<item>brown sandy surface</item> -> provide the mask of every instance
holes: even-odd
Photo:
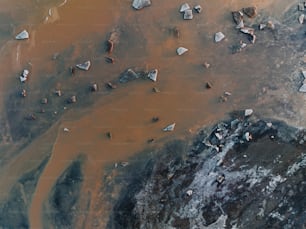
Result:
[[[229,11],[256,4],[258,10],[277,18],[292,4],[285,0],[277,1],[249,1],[246,6],[245,1],[209,1],[201,3],[204,9],[202,14],[194,15],[193,21],[183,21],[182,16],[178,11],[181,2],[176,0],[167,2],[155,0],[151,6],[140,11],[133,11],[129,1],[92,0],[84,2],[80,0],[69,1],[62,7],[53,8],[53,19],[40,18],[40,22],[36,24],[26,25],[30,32],[31,39],[21,42],[10,40],[1,49],[0,61],[4,75],[0,79],[1,90],[4,95],[11,89],[3,86],[19,83],[12,80],[30,62],[32,67],[31,79],[29,83],[33,91],[38,90],[39,81],[46,79],[40,73],[53,74],[53,64],[49,61],[54,53],[60,52],[72,44],[76,46],[89,46],[103,38],[114,28],[119,27],[122,33],[118,50],[113,53],[117,62],[113,65],[105,64],[102,56],[96,56],[89,72],[79,74],[80,82],[105,82],[115,78],[128,67],[135,66],[145,69],[159,69],[158,82],[144,81],[134,82],[121,86],[106,96],[96,96],[96,102],[92,107],[82,110],[69,107],[59,122],[43,135],[38,138],[5,168],[1,181],[3,194],[8,192],[10,185],[26,170],[39,163],[45,154],[44,147],[53,143],[52,156],[39,180],[29,212],[30,228],[43,228],[41,219],[43,204],[55,182],[70,162],[80,154],[86,154],[87,159],[84,170],[85,178],[83,192],[93,192],[91,203],[100,202],[99,190],[102,184],[103,166],[107,164],[127,160],[129,156],[147,147],[147,139],[155,138],[154,145],[159,146],[171,138],[186,138],[197,130],[200,126],[212,124],[233,110],[253,107],[263,114],[274,115],[268,98],[261,96],[262,87],[269,83],[268,77],[276,63],[270,60],[269,55],[283,55],[280,49],[272,48],[267,52],[260,43],[249,47],[246,51],[233,56],[228,47],[242,38],[237,36]],[[107,214],[102,208],[98,211],[93,203],[88,211],[86,228],[92,228],[92,222],[99,217],[101,227],[106,224]],[[221,30],[227,35],[227,39],[216,45],[213,41],[213,34]],[[72,56],[81,60],[91,59],[90,53],[82,53],[83,49],[76,49]],[[173,122],[177,124],[175,131],[170,133],[162,133],[162,128]],[[233,94],[226,103],[220,103],[219,98],[226,90]],[[179,39],[169,35],[169,28],[177,27],[181,33]],[[176,56],[176,49],[182,45],[190,50],[182,56]],[[205,87],[206,81],[213,82],[213,88],[208,91]],[[153,116],[158,116],[161,120],[156,123],[150,122]],[[201,64],[206,61],[212,65],[206,70]],[[151,93],[154,86],[160,89],[161,93]],[[111,140],[106,137],[108,130],[114,136]],[[5,174],[13,174],[13,179],[5,179]],[[290,120],[294,123],[305,124],[302,120]],[[286,69],[286,62],[276,72]],[[64,132],[62,128],[69,128],[70,132]],[[189,1],[193,6],[196,1]],[[41,10],[47,14],[47,9]],[[32,99],[39,99],[38,95]],[[62,86],[69,88],[68,84]],[[0,104],[3,108],[3,100]],[[11,173],[13,168],[16,172]]]

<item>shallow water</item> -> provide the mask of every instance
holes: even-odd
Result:
[[[133,11],[129,1],[92,0],[84,2],[80,0],[68,1],[64,6],[59,2],[34,3],[29,1],[21,3],[8,3],[1,0],[0,5],[7,5],[7,11],[3,10],[4,15],[10,12],[23,12],[19,14],[10,13],[15,25],[12,30],[12,37],[22,29],[27,28],[30,32],[30,40],[20,42],[12,40],[4,41],[1,50],[0,60],[3,73],[0,84],[2,93],[7,94],[13,88],[4,85],[15,85],[19,82],[13,80],[24,67],[31,66],[31,78],[27,85],[32,93],[26,102],[32,110],[33,101],[38,101],[42,94],[40,87],[42,81],[56,76],[55,64],[51,61],[53,55],[73,47],[71,54],[63,57],[65,69],[79,61],[91,60],[93,64],[89,72],[77,72],[76,79],[63,74],[64,79],[59,79],[62,88],[69,90],[70,84],[86,88],[90,82],[97,82],[102,86],[105,82],[117,78],[121,72],[130,67],[138,67],[145,70],[157,68],[159,72],[157,83],[141,80],[123,85],[105,96],[101,92],[94,96],[95,104],[89,108],[75,109],[70,106],[52,132],[39,137],[22,155],[27,155],[31,152],[33,156],[42,157],[42,153],[39,149],[46,144],[53,144],[52,156],[38,183],[29,213],[31,228],[42,228],[41,216],[43,204],[56,180],[71,161],[81,153],[86,154],[88,159],[85,168],[85,178],[84,191],[93,190],[93,201],[98,195],[104,165],[126,160],[130,156],[146,147],[148,139],[155,138],[153,145],[160,146],[169,139],[178,138],[189,138],[200,126],[211,124],[224,117],[232,110],[254,107],[263,112],[271,108],[266,104],[258,104],[258,95],[268,82],[266,78],[274,71],[279,72],[285,70],[289,63],[283,62],[279,69],[274,69],[278,59],[271,61],[269,55],[285,56],[287,51],[272,47],[267,55],[266,47],[260,42],[250,46],[243,52],[233,56],[229,47],[245,37],[236,32],[229,12],[255,4],[259,11],[276,18],[292,4],[285,0],[279,1],[258,0],[249,2],[246,6],[244,1],[213,1],[200,3],[204,6],[203,13],[194,16],[193,21],[183,21],[178,9],[181,1],[166,2],[155,0],[151,6],[140,11]],[[121,32],[119,43],[112,54],[116,60],[115,65],[105,63],[104,58],[107,54],[103,50],[103,43],[115,27]],[[222,30],[228,38],[217,44],[213,42],[213,34]],[[91,222],[100,212],[96,212],[91,205],[86,224],[87,229],[91,227]],[[160,129],[173,122],[177,124],[174,132],[164,133]],[[233,93],[226,103],[220,103],[218,99],[226,91]],[[187,53],[178,57],[175,51],[180,45],[190,49]],[[14,161],[14,167],[26,169],[23,163],[24,158],[20,157]],[[179,29],[180,37],[176,39],[168,30],[175,27]],[[214,87],[208,91],[205,87],[206,82],[211,82]],[[161,120],[156,123],[150,122],[153,116],[158,116]],[[206,61],[212,66],[207,70],[201,65]],[[152,93],[152,87],[158,87],[161,93]],[[108,130],[114,136],[111,140],[106,137]],[[65,127],[70,129],[68,133],[62,131]],[[53,110],[63,109],[63,105]],[[3,108],[3,99],[0,104]]]

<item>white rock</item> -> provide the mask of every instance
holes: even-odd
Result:
[[[148,78],[155,82],[157,81],[158,70],[157,69],[153,69],[155,70],[150,71],[148,75]]]
[[[91,66],[91,62],[89,61],[87,61],[82,64],[78,64],[75,66],[82,70],[86,70],[85,71],[89,70],[90,66]]]
[[[243,33],[247,34],[254,35],[254,31],[256,31],[252,28],[246,27],[242,28],[239,30]]]
[[[186,20],[192,20],[193,18],[193,14],[191,9],[187,10],[185,10],[184,13],[183,19]]]
[[[306,71],[302,71],[302,73],[305,79],[306,79]]]
[[[298,19],[299,23],[302,24],[303,24],[305,16],[304,14],[301,14]]]
[[[299,90],[299,92],[306,93],[306,84],[303,84]]]
[[[259,24],[259,30],[262,30],[268,26],[265,24]]]
[[[236,27],[238,29],[240,29],[244,27],[244,21],[242,19]]]
[[[222,140],[223,138],[223,136],[221,134],[217,133],[215,133],[215,136],[219,139],[217,140]]]
[[[15,39],[20,40],[28,39],[29,37],[29,33],[25,30],[24,30],[21,32],[17,35],[16,35]]]
[[[181,5],[180,10],[181,13],[186,11],[187,10],[191,9],[190,8],[189,4],[187,3],[185,3]]]
[[[247,131],[244,135],[246,141],[250,141],[252,138],[251,134],[248,132]]]
[[[221,32],[217,32],[214,37],[215,42],[219,42],[223,40],[225,37],[225,35]]]
[[[151,5],[151,1],[149,0],[134,0],[132,4],[133,8],[137,9],[138,10]]]
[[[62,129],[65,131],[63,132],[67,132],[71,131],[67,128]]]
[[[271,128],[273,124],[271,122],[267,122],[269,123],[266,123],[267,127]]]
[[[25,82],[28,78],[29,72],[30,71],[26,69],[25,68],[20,76],[20,80],[21,82]]]
[[[176,124],[174,123],[172,124],[171,124],[167,126],[162,130],[166,132],[169,131],[173,131],[175,127]]]
[[[197,13],[201,13],[202,9],[203,8],[199,5],[196,5],[194,8],[194,9]]]
[[[188,49],[183,47],[179,47],[177,50],[177,54],[180,55],[181,55],[188,51]]]
[[[20,76],[20,80],[21,82],[25,82],[27,79],[27,77]]]
[[[191,196],[193,193],[193,191],[191,190],[189,190],[185,193],[189,196]]]
[[[249,116],[253,114],[253,110],[251,109],[246,109],[244,115],[245,113],[245,117]]]

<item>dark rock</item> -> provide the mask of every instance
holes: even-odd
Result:
[[[248,17],[253,18],[257,15],[257,11],[256,7],[246,7],[248,8],[243,8],[243,13],[247,15]]]
[[[136,72],[131,69],[127,69],[126,71],[122,73],[119,79],[119,82],[122,83],[126,83],[133,80],[137,79],[141,76],[140,75],[136,73]]]

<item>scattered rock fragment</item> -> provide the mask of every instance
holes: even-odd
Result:
[[[299,3],[298,6],[298,10],[300,11],[304,11],[305,9],[305,7],[303,3]]]
[[[260,26],[258,27],[260,31],[261,30],[265,30],[263,29],[267,27],[267,25],[262,23],[258,25]]]
[[[134,0],[132,4],[133,8],[134,8],[138,10],[143,9],[141,8],[147,7],[151,5],[151,1],[149,0]]]
[[[253,28],[245,27],[243,28],[242,28],[239,30],[243,33],[251,35],[254,35],[255,30]]]
[[[206,82],[206,87],[207,89],[211,89],[213,85],[212,84],[211,82]]]
[[[30,114],[25,117],[26,120],[31,120],[29,121],[33,120],[33,121],[37,119],[37,118],[34,114]]]
[[[156,69],[153,70],[148,73],[148,78],[153,81],[156,82],[157,80],[158,70]]]
[[[75,95],[71,96],[68,100],[68,103],[76,103],[77,100]]]
[[[184,13],[183,19],[186,20],[192,20],[193,18],[193,14],[191,9],[187,9],[189,10],[185,10]]]
[[[199,5],[196,5],[194,8],[195,12],[200,13],[201,13],[202,9],[203,8]]]
[[[29,70],[26,69],[25,68],[20,76],[20,81],[23,82],[27,81],[29,74],[30,73]]]
[[[272,21],[268,21],[267,23],[267,27],[270,29],[274,30],[275,29],[275,25]]]
[[[244,8],[242,9],[243,13],[247,15],[248,17],[253,18],[257,15],[257,11],[256,7],[246,7],[248,8]]]
[[[115,59],[111,57],[105,57],[105,61],[108,63],[113,63],[111,64],[115,63]]]
[[[233,19],[237,26],[236,28],[243,28],[244,26],[243,17],[243,13],[240,11],[233,11],[232,14]]]
[[[218,185],[218,186],[222,184],[223,183],[225,179],[225,175],[224,174],[220,174],[222,175],[217,176],[216,181]]]
[[[217,43],[221,41],[225,38],[225,35],[221,32],[217,32],[214,37],[215,42]]]
[[[90,87],[90,89],[92,92],[96,92],[98,90],[98,86],[97,83],[93,83]]]
[[[306,84],[305,83],[300,87],[299,92],[306,93]]]
[[[252,135],[248,132],[247,131],[244,135],[245,140],[249,142],[251,139],[252,141]]]
[[[111,132],[107,132],[106,135],[109,139],[112,139],[112,133]]]
[[[110,82],[107,82],[106,85],[107,88],[111,89],[115,89],[118,87],[116,85]]]
[[[62,97],[62,93],[61,90],[57,90],[56,89],[55,94],[60,97],[61,95]]]
[[[186,10],[190,10],[190,7],[188,3],[185,3],[181,5],[180,10],[181,13],[185,12]]]
[[[299,23],[301,24],[305,23],[304,22],[305,15],[303,14],[301,14],[298,19]]]
[[[21,92],[21,95],[24,99],[27,95],[27,92],[24,88]]]
[[[41,100],[41,104],[47,104],[48,103],[48,99],[46,98],[42,98]]]
[[[175,127],[176,123],[173,123],[169,125],[164,128],[163,129],[164,133],[165,132],[173,131]]]
[[[133,70],[129,68],[130,69],[128,69],[120,75],[119,82],[122,83],[126,83],[132,80],[138,79],[141,76],[138,74]]]
[[[69,129],[65,127],[63,130],[65,132],[70,132],[70,130]]]
[[[180,48],[176,48],[178,49],[176,50],[178,55],[181,55],[187,52],[188,50],[189,49],[182,47],[178,47]]]
[[[192,196],[193,192],[193,190],[187,190],[186,192],[187,196]]]
[[[75,67],[73,66],[72,65],[69,69],[70,74],[73,75],[75,74]]]
[[[88,71],[91,65],[91,62],[89,61],[87,61],[81,64],[78,64],[75,66],[82,70],[87,71]]]
[[[18,40],[24,40],[29,38],[29,33],[25,30],[23,30],[23,31],[16,35],[15,39]]]
[[[244,116],[245,114],[245,117],[251,116],[253,114],[253,110],[251,109],[245,109]]]
[[[210,68],[210,64],[206,62],[205,61],[203,65],[206,69]]]
[[[110,55],[113,51],[114,47],[114,42],[110,40],[107,40],[106,45],[106,50]]]
[[[156,116],[152,118],[152,122],[154,123],[159,121],[159,117]]]
[[[152,91],[156,93],[159,93],[160,91],[157,87],[153,87]]]

